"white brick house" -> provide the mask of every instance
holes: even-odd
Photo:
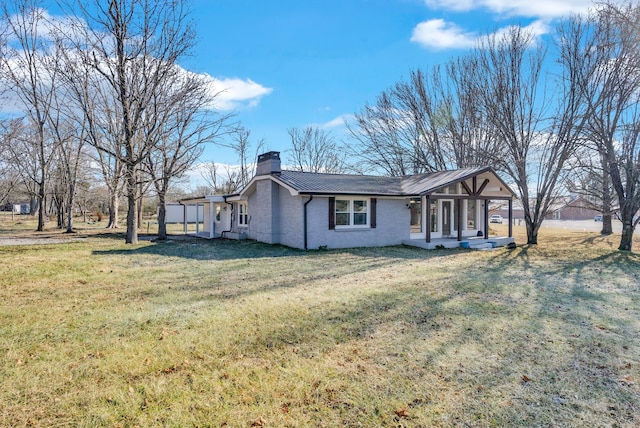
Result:
[[[491,200],[504,200],[512,207],[513,193],[490,167],[472,168],[401,177],[390,177],[338,174],[311,173],[281,170],[279,152],[270,152],[259,156],[256,175],[239,194],[188,200],[181,203],[210,203],[208,222],[204,235],[209,237],[246,238],[266,243],[279,244],[301,249],[340,248],[409,244],[431,249],[438,245],[453,247],[471,239],[490,241],[502,245],[513,242],[510,217],[507,238],[489,238],[488,207]]]

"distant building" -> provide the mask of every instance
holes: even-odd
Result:
[[[595,209],[592,203],[582,196],[574,195],[570,196],[558,198],[550,207],[545,219],[552,220],[593,220],[596,215],[601,214],[599,210]],[[514,200],[512,211],[514,220],[524,220],[524,211],[520,200]],[[506,217],[508,214],[508,210],[505,204],[496,201],[490,207],[491,214],[497,214]],[[535,200],[529,201],[532,208],[535,204]]]
[[[13,204],[13,213],[27,215],[31,213],[30,207],[30,203],[21,203],[19,204]]]
[[[595,209],[592,203],[582,196],[573,195],[560,199],[552,208],[546,218],[547,219],[560,220],[593,220],[596,215],[601,214],[599,210]]]

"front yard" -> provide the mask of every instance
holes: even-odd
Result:
[[[271,426],[638,426],[640,415],[640,256],[616,251],[619,238],[572,232],[543,231],[540,245],[484,252],[452,250],[432,251],[401,247],[336,251],[305,252],[250,242],[185,240],[125,246],[120,236],[97,234],[65,243],[0,247],[0,426]]]

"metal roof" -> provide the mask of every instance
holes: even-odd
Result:
[[[391,196],[414,196],[428,194],[447,186],[488,171],[493,171],[488,167],[480,167],[438,172],[400,177],[390,177],[359,175],[314,173],[284,170],[279,174],[274,174],[273,178],[304,194],[353,194]]]

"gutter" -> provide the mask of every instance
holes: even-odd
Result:
[[[308,233],[307,210],[307,206],[313,199],[313,194],[310,194],[310,196],[308,200],[304,203],[304,250],[307,251],[308,249]]]

